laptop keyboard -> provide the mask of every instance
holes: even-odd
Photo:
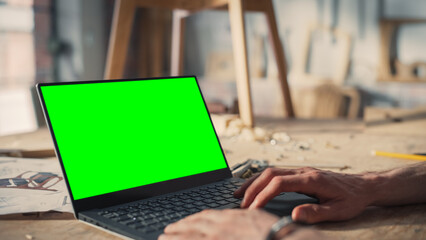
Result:
[[[217,209],[234,208],[239,207],[241,200],[233,197],[233,193],[238,187],[242,185],[242,182],[235,179],[231,179],[226,181],[184,192],[157,198],[152,200],[135,203],[120,207],[99,212],[100,215],[123,225],[126,225],[142,233],[147,234],[160,230],[169,224],[177,221],[187,216],[206,209]]]

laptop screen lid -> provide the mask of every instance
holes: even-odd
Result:
[[[38,84],[37,88],[43,108],[76,214],[80,211],[104,207],[151,197],[220,180],[232,176],[217,137],[196,79],[194,76],[154,79],[94,81],[80,82]]]

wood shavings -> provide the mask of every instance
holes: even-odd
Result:
[[[287,143],[291,141],[291,137],[285,132],[277,132],[272,134],[272,139],[273,139],[278,142],[280,142]]]
[[[246,141],[255,141],[255,136],[252,129],[247,128],[243,128],[241,132],[239,138]]]
[[[229,137],[239,135],[244,127],[244,125],[241,119],[237,118],[238,119],[234,119],[230,121],[229,121],[224,131],[223,136],[225,136]]]
[[[34,237],[33,236],[29,234],[25,234],[25,238],[29,240],[32,240],[36,238]]]
[[[297,145],[297,149],[302,150],[310,150],[310,144],[307,142],[298,142]]]
[[[225,125],[221,127],[221,130],[219,134],[220,136],[225,137],[234,138],[234,140],[255,141],[259,141],[263,142],[269,138],[267,131],[266,131],[262,128],[257,127],[253,128],[245,126],[241,119],[237,118],[232,118],[227,120]]]
[[[233,152],[232,151],[227,149],[223,149],[225,154],[232,154]]]
[[[279,156],[277,156],[276,161],[281,161],[285,158],[287,157],[282,154],[279,154]]]
[[[340,149],[340,147],[336,145],[334,145],[327,141],[325,145],[326,148],[336,149]]]

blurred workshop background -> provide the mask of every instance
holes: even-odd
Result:
[[[288,80],[296,117],[301,118],[363,118],[365,107],[383,107],[416,108],[426,105],[426,0],[273,0],[280,39],[286,56]],[[105,68],[115,0],[0,0],[0,135],[31,131],[45,125],[34,90],[35,83],[104,79]],[[183,65],[183,75],[197,75],[210,110],[214,113],[238,113],[232,41],[228,11],[208,9],[194,13],[185,18]],[[173,15],[171,10],[156,8],[139,8],[135,15],[123,74],[124,78],[138,78],[168,76],[170,72]],[[255,12],[247,12],[245,19],[249,70],[254,116],[286,117],[279,85],[277,65],[268,38],[268,31],[265,15]]]

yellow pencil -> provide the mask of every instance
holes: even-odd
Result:
[[[422,161],[426,161],[426,156],[413,154],[407,154],[395,153],[379,151],[374,151],[373,149],[372,154],[373,155],[378,156],[382,156],[396,158],[400,158],[413,160]]]

